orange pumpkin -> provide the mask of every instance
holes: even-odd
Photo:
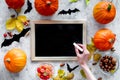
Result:
[[[58,0],[35,0],[34,5],[35,3],[35,8],[39,14],[46,16],[48,16],[52,15],[57,11],[58,7]]]
[[[102,24],[106,24],[112,21],[113,21],[113,20],[115,17],[116,13],[116,9],[113,3],[105,1],[100,1],[102,2],[98,2],[94,7],[93,12],[94,19],[98,22]]]
[[[25,0],[5,0],[7,4],[10,8],[16,9],[20,9],[24,4]]]
[[[10,50],[9,50],[5,56],[4,57],[4,62],[6,69],[10,71],[11,72],[15,73],[19,72],[25,67],[26,63],[26,57],[27,59],[25,52],[23,50],[15,48],[14,48]]]
[[[110,30],[106,28],[105,28],[98,30],[95,34],[93,40],[95,47],[99,49],[100,50],[108,50],[112,48],[114,43],[116,39],[116,35]]]

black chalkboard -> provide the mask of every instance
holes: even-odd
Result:
[[[57,22],[53,23],[55,22],[50,23],[46,23],[42,22],[44,23],[35,23],[34,26],[34,46],[35,50],[34,48],[35,57],[40,57],[45,58],[43,57],[51,58],[56,57],[60,58],[65,57],[76,57],[76,55],[74,49],[73,42],[80,43],[84,44],[85,41],[83,41],[85,37],[84,33],[85,31],[83,26],[86,24],[81,23],[69,22],[71,23],[66,22],[60,23],[59,22],[55,23]]]

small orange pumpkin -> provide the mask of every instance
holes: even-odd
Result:
[[[108,50],[112,48],[114,43],[116,39],[116,35],[110,30],[106,28],[105,28],[98,30],[95,34],[93,40],[95,47],[99,49],[100,50]]]
[[[93,12],[94,19],[98,22],[102,24],[106,24],[112,21],[113,21],[113,20],[115,17],[116,13],[116,9],[113,3],[105,1],[100,1],[102,2],[98,2],[94,7]]]
[[[5,0],[7,4],[10,8],[17,9],[19,9],[24,5],[25,1],[26,0]]]
[[[35,8],[39,14],[46,16],[48,16],[52,15],[57,11],[58,7],[58,0],[35,0],[34,5],[35,3]]]
[[[4,62],[6,69],[10,71],[11,72],[15,73],[19,72],[25,67],[26,63],[26,57],[27,59],[25,52],[23,50],[15,48],[14,48],[10,50],[9,50],[5,56],[4,57]]]

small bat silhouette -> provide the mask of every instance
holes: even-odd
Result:
[[[14,33],[13,38],[9,39],[6,39],[2,42],[1,47],[2,48],[4,46],[10,46],[8,45],[13,44],[11,43],[15,41],[19,42],[20,38],[24,36],[25,36],[25,34],[31,29],[29,28],[25,29],[23,29],[23,31],[19,34],[15,34]]]
[[[25,14],[31,11],[32,9],[32,3],[28,0],[27,1],[27,6],[28,6],[24,13]]]
[[[67,14],[71,15],[71,13],[75,13],[80,11],[80,10],[76,8],[72,10],[70,9],[67,11],[63,10],[58,13],[58,15],[61,14]]]
[[[80,66],[78,65],[74,67],[72,69],[69,64],[67,64],[67,69],[70,73],[71,72],[77,68],[78,67]]]

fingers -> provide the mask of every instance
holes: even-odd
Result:
[[[86,45],[80,44],[76,44],[79,46],[82,48],[83,48],[83,53],[86,54],[90,54],[86,47]],[[80,54],[79,53],[79,55],[80,55]]]
[[[85,50],[86,50],[86,46],[82,44],[78,44],[78,46],[79,46]]]
[[[75,51],[77,56],[79,57],[80,55],[79,51],[75,46]]]

